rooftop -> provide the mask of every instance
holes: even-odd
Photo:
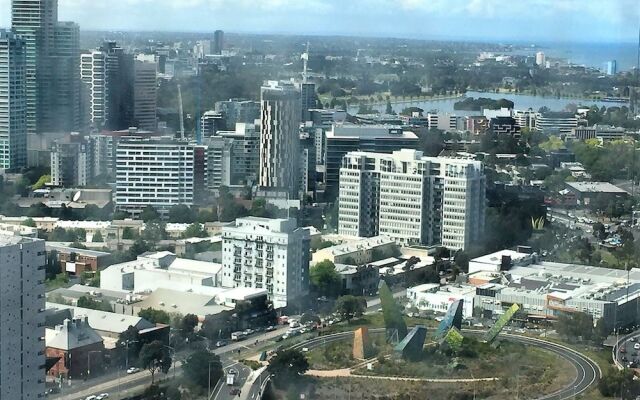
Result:
[[[72,247],[67,246],[57,242],[46,242],[45,247],[47,251],[55,250],[60,252],[71,253],[95,257],[106,257],[110,256],[110,253],[104,252],[85,249],[80,249]]]
[[[73,316],[86,316],[90,327],[98,331],[118,333],[119,334],[125,331],[131,326],[141,329],[153,328],[155,325],[141,317],[114,313],[77,307],[61,304],[46,302],[46,310],[71,310]]]
[[[353,242],[341,244],[323,249],[317,252],[328,251],[334,256],[338,256],[355,252],[374,248],[383,245],[395,243],[393,239],[387,236],[375,236],[377,237],[366,238]]]
[[[366,124],[366,125],[346,123],[342,123],[338,124],[334,124],[331,130],[326,132],[326,138],[335,138],[354,139],[358,138],[375,139],[393,138],[414,139],[418,139],[417,135],[413,132],[403,130],[401,126],[393,125],[374,125]]]
[[[171,313],[179,313],[183,315],[190,314],[194,314],[200,317],[204,317],[207,315],[214,315],[221,312],[234,310],[234,308],[217,304],[216,300],[216,296],[206,295],[160,288],[152,293],[145,299],[135,305],[141,309],[152,308],[158,310],[162,310]]]
[[[628,192],[608,182],[567,182],[566,185],[581,193],[598,193],[621,194],[628,194]]]
[[[72,320],[66,319],[63,324],[55,327],[55,329],[46,329],[45,338],[45,342],[47,347],[63,350],[67,351],[92,345],[104,342],[97,332],[88,325],[86,317],[77,317]]]

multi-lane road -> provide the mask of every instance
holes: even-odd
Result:
[[[102,393],[109,393],[111,399],[118,399],[142,392],[151,383],[151,376],[148,371],[144,370],[138,373],[130,375],[119,372],[114,372],[98,378],[76,383],[71,387],[63,387],[62,393],[48,396],[49,399],[64,400],[82,400],[91,395],[96,395]],[[211,350],[215,354],[219,355],[226,371],[232,368],[239,372],[236,386],[242,386],[251,372],[249,368],[232,360],[232,356],[240,351],[251,350],[281,335],[286,331],[288,327],[281,327],[274,331],[254,335],[246,340],[232,343],[226,346]],[[234,398],[230,393],[229,387],[218,385],[216,395],[211,399],[229,400]],[[178,360],[167,374],[167,378],[182,375],[182,362]],[[163,374],[157,374],[155,378],[163,378]]]
[[[554,353],[566,360],[575,368],[576,376],[574,380],[564,388],[553,393],[541,397],[537,400],[559,400],[572,399],[584,392],[596,384],[601,376],[601,371],[598,365],[594,361],[575,350],[559,344],[539,339],[526,336],[502,333],[499,337],[505,340],[516,342],[540,348]],[[295,345],[291,348],[298,349],[305,349],[310,350],[315,348],[324,346],[329,343],[347,339],[353,336],[353,332],[344,332],[321,337],[317,337]],[[382,333],[385,329],[371,329],[370,333]],[[470,334],[479,333],[478,331],[470,330],[463,330]]]
[[[237,384],[233,387],[243,390],[240,395],[231,393],[231,388],[220,382],[213,389],[210,399],[223,400],[257,400],[261,391],[262,384],[268,376],[266,371],[253,373],[249,368],[231,359],[231,355],[237,355],[239,350],[246,350],[255,351],[255,346],[273,339],[281,335],[288,328],[284,327],[274,331],[254,336],[250,339],[213,350],[221,358],[226,373],[232,368],[238,372]],[[543,396],[538,400],[561,400],[570,399],[584,392],[596,384],[601,375],[601,371],[596,363],[577,351],[559,344],[531,337],[502,333],[500,337],[507,340],[541,348],[554,353],[568,361],[574,368],[576,372],[576,378],[564,388],[553,393]],[[117,394],[137,393],[150,384],[150,377],[147,371],[104,381],[90,381],[83,385],[79,385],[70,392],[52,397],[63,400],[74,400],[83,399],[88,395],[105,392],[112,393],[112,398],[120,398]],[[312,338],[292,346],[291,348],[309,350],[327,345],[332,342],[346,340],[353,336],[353,332],[343,332]],[[181,363],[177,362],[174,370],[170,370],[169,376],[181,374]],[[629,335],[620,342],[622,346],[633,346],[631,339],[634,335]],[[371,329],[370,333],[382,333],[385,329]],[[464,330],[470,335],[479,331]]]

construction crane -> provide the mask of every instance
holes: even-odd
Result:
[[[177,88],[178,88],[179,113],[180,123],[180,137],[181,139],[185,139],[185,128],[184,121],[183,102],[181,90],[181,85],[178,84]]]

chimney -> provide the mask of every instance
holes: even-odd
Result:
[[[511,257],[507,255],[503,255],[501,261],[500,271],[507,271],[511,269],[512,263]]]

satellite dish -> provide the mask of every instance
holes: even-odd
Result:
[[[79,191],[75,193],[73,197],[73,202],[78,202],[80,200],[81,196],[81,191]]]

